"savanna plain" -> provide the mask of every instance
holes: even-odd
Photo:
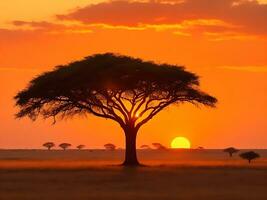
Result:
[[[0,200],[17,200],[70,199],[77,200],[90,199],[143,200],[143,199],[182,200],[267,200],[267,150],[256,150],[261,156],[261,158],[254,160],[249,165],[246,160],[242,160],[236,153],[232,158],[221,150],[204,150],[169,150],[165,151],[155,150],[138,150],[139,161],[144,164],[144,166],[132,168],[118,165],[123,161],[124,150],[109,151],[101,150],[50,150],[0,150]]]

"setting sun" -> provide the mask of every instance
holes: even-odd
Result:
[[[177,137],[173,139],[171,143],[171,148],[178,149],[189,149],[191,145],[189,140],[187,138],[183,137]]]

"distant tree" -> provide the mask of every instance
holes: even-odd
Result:
[[[163,145],[159,143],[152,143],[153,146],[158,150],[165,150],[168,148]]]
[[[143,149],[150,149],[152,148],[148,145],[141,145],[140,148]]]
[[[117,147],[113,144],[109,143],[108,143],[103,146],[107,149],[105,150],[115,150],[116,148]]]
[[[85,148],[85,145],[81,145],[83,144],[79,145],[78,144],[77,149],[81,150],[81,149]]]
[[[42,145],[47,148],[48,150],[52,150],[50,149],[52,148],[56,145],[52,142],[47,142]]]
[[[239,150],[234,148],[235,147],[230,147],[223,150],[223,151],[229,154],[229,155],[231,158],[233,154],[239,152]]]
[[[62,143],[58,146],[61,148],[64,150],[65,150],[71,146],[71,144],[67,143]]]
[[[125,133],[126,145],[125,158],[124,165],[139,165],[136,154],[136,139],[139,129],[165,108],[171,105],[180,105],[187,102],[196,105],[202,105],[214,107],[218,100],[199,89],[199,77],[195,74],[186,70],[181,66],[165,64],[158,64],[127,56],[115,55],[111,53],[105,54],[99,54],[87,57],[83,60],[71,63],[67,65],[57,67],[52,71],[46,72],[35,78],[31,81],[27,88],[18,93],[15,97],[16,104],[20,109],[16,116],[19,118],[27,116],[34,120],[40,115],[46,118],[52,117],[55,123],[57,119],[60,119],[77,115],[85,115],[90,114],[115,121],[121,126]]]
[[[240,154],[240,157],[246,160],[248,160],[249,163],[251,163],[251,160],[261,157],[260,156],[259,154],[254,152],[255,151],[248,151],[250,152],[245,152]]]

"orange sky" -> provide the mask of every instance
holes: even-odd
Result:
[[[222,148],[228,146],[235,146],[241,148],[267,148],[267,94],[267,5],[263,2],[240,0],[206,0],[126,1],[62,0],[53,1],[42,0],[12,0],[0,2],[1,11],[0,16],[0,89],[2,93],[0,97],[0,148],[39,148],[44,141],[69,142],[75,145],[83,143],[92,148],[102,147],[104,143],[111,142],[122,147],[124,143],[122,131],[114,122],[90,116],[86,119],[76,119],[59,122],[55,125],[51,125],[52,121],[37,120],[34,124],[27,119],[15,120],[13,115],[16,111],[12,97],[27,84],[31,78],[43,71],[51,69],[56,65],[70,62],[94,53],[109,52],[115,52],[157,61],[184,65],[201,76],[202,88],[217,97],[219,101],[217,109],[201,108],[196,108],[191,105],[184,105],[180,107],[171,107],[161,113],[154,119],[142,128],[138,136],[138,145],[159,142],[167,146],[175,136],[185,136],[191,141],[193,147],[202,146],[209,148]]]

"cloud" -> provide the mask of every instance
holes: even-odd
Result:
[[[266,73],[267,71],[267,66],[223,66],[219,67],[220,69],[235,70],[240,71],[253,72],[257,72]]]
[[[65,25],[53,23],[45,21],[26,21],[16,20],[12,22],[12,24],[18,27],[25,27],[37,29],[61,29],[66,27]]]
[[[204,32],[203,35],[207,36],[208,40],[211,41],[219,41],[236,40],[243,40],[247,41],[256,39],[257,37],[253,35],[244,34],[236,32],[231,31],[227,32],[228,31],[217,33],[219,32],[210,32],[206,31],[208,32]]]
[[[21,21],[17,20],[12,22],[15,30],[25,32],[29,31],[50,34],[87,34],[104,29],[115,30],[140,31],[152,30],[158,32],[167,31],[180,37],[199,36],[204,37],[210,41],[217,42],[228,40],[253,40],[261,37],[266,39],[267,33],[267,23],[265,23],[267,16],[267,5],[254,0],[168,0],[146,1],[126,1],[112,1],[95,4],[91,4],[82,8],[78,8],[71,12],[64,15],[57,15],[56,20],[50,21]]]
[[[41,70],[30,68],[19,68],[5,67],[0,67],[0,72],[38,72]]]
[[[61,15],[57,15],[58,20],[78,21],[87,24],[106,24],[115,27],[139,27],[143,25],[156,26],[170,24],[184,24],[186,20],[191,25],[190,28],[194,27],[197,29],[214,27],[218,29],[217,32],[231,29],[232,31],[241,32],[249,34],[262,35],[267,35],[267,25],[266,21],[267,17],[267,5],[254,0],[186,0],[182,1],[145,1],[141,2],[135,1],[113,1],[90,5],[83,8],[79,8],[69,14]],[[203,22],[199,24],[195,22]]]
[[[159,32],[164,31],[169,31],[176,35],[183,36],[190,36],[195,33],[202,32],[206,31],[207,33],[212,32],[224,31],[231,30],[235,26],[226,23],[220,20],[214,19],[197,19],[195,20],[185,20],[180,23],[178,23],[144,24],[140,23],[134,26],[130,25],[117,25],[105,23],[94,23],[86,24],[78,22],[73,22],[69,25],[59,22],[54,23],[42,21],[29,21],[31,22],[23,21],[13,21],[12,23],[17,31],[22,30],[25,32],[28,30],[33,32],[33,31],[41,33],[57,34],[79,33],[79,34],[84,33],[91,33],[98,30],[103,29],[116,30],[139,31],[151,30]],[[218,35],[214,33],[213,36]],[[209,35],[208,33],[203,35]]]
[[[38,31],[43,33],[56,34],[60,34],[64,33],[66,34],[73,33],[77,34],[90,33],[93,31],[90,28],[93,26],[83,25],[78,23],[74,24],[72,23],[68,24],[58,23],[43,21],[26,21],[16,20],[11,23],[17,28],[24,28],[22,29],[25,31]],[[17,29],[18,32],[19,29]]]

